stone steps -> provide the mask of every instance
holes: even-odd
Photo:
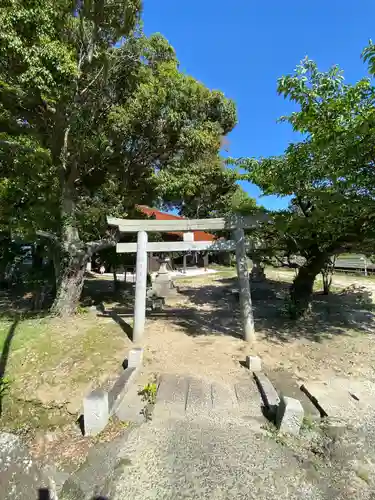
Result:
[[[209,417],[220,416],[224,418],[241,417],[247,420],[253,420],[263,424],[264,418],[262,412],[261,398],[258,390],[254,382],[250,377],[231,385],[208,381],[196,377],[171,374],[163,374],[160,378],[153,418],[191,418],[204,416]]]

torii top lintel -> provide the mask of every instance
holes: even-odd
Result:
[[[226,218],[194,219],[165,220],[143,219],[125,219],[107,216],[107,222],[109,226],[118,227],[119,231],[125,233],[132,233],[141,231],[158,232],[183,231],[212,230],[224,230],[222,229],[232,230],[240,228],[244,229],[257,227],[259,224],[270,221],[269,215],[262,213],[251,216],[242,216],[236,215]]]

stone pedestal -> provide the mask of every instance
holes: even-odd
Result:
[[[154,280],[152,287],[152,291],[155,296],[165,298],[171,297],[175,297],[178,293],[167,267],[170,258],[166,258],[160,261],[160,268]]]

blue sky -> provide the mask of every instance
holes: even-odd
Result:
[[[234,157],[247,156],[267,156],[281,154],[290,142],[297,139],[288,125],[275,123],[278,117],[291,111],[292,105],[276,94],[277,78],[292,71],[302,58],[307,55],[318,63],[320,69],[324,70],[336,63],[345,70],[346,81],[353,82],[366,75],[366,68],[360,58],[361,51],[371,37],[375,38],[375,0],[317,0],[306,2],[299,0],[278,1],[274,0],[157,0],[144,0],[144,20],[146,33],[161,32],[175,48],[182,70],[192,75],[211,88],[220,89],[237,103],[239,123],[229,137],[229,154]],[[281,208],[287,205],[287,200],[274,197],[262,197],[259,202],[269,208]],[[261,193],[256,186],[246,183],[245,188],[251,196],[258,197]]]

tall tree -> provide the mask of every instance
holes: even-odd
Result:
[[[242,185],[237,185],[234,193],[230,195],[227,206],[227,211],[230,213],[235,213],[243,215],[251,215],[255,213],[255,211],[259,212],[264,210],[263,207],[259,206],[254,198],[251,197],[241,186]]]
[[[320,72],[313,61],[305,59],[293,74],[281,78],[278,83],[278,92],[299,106],[299,110],[281,119],[290,123],[296,131],[304,134],[304,140],[289,146],[283,156],[236,161],[249,171],[249,178],[263,189],[265,194],[292,195],[290,210],[279,216],[272,232],[267,235],[274,239],[275,248],[284,248],[286,252],[297,253],[305,257],[305,263],[300,269],[291,288],[292,314],[297,317],[305,313],[310,304],[315,277],[326,264],[330,256],[346,250],[363,250],[374,242],[375,198],[374,140],[375,136],[375,90],[369,79],[364,79],[353,85],[345,84],[342,72],[335,66],[327,72]]]
[[[192,78],[180,72],[174,51],[160,34],[145,38],[138,25],[141,13],[141,0],[29,0],[4,0],[0,9],[0,122],[3,130],[0,134],[0,166],[2,177],[7,180],[6,190],[8,205],[1,212],[14,214],[9,220],[20,231],[38,230],[49,239],[54,248],[57,290],[53,311],[63,315],[73,313],[82,288],[85,265],[92,254],[114,243],[115,237],[107,231],[105,214],[124,216],[135,203],[149,202],[157,197],[158,177],[163,170],[182,164],[187,170],[190,164],[218,151],[222,137],[232,129],[236,121],[234,104],[217,91],[211,91]]]
[[[237,181],[239,177],[236,170],[227,168],[222,160],[218,155],[211,157],[207,157],[187,168],[183,165],[179,164],[174,167],[164,171],[160,175],[160,195],[165,205],[177,209],[180,215],[191,218],[198,218],[213,217],[220,214],[229,209],[232,196],[236,193],[238,188]]]
[[[231,214],[235,212],[248,215],[259,209],[254,198],[250,197],[238,182],[243,176],[235,169],[227,167],[225,161],[217,155],[213,157],[208,157],[199,162],[192,165],[188,168],[180,165],[162,172],[159,178],[159,193],[165,207],[177,209],[180,215],[191,218],[219,217]]]

